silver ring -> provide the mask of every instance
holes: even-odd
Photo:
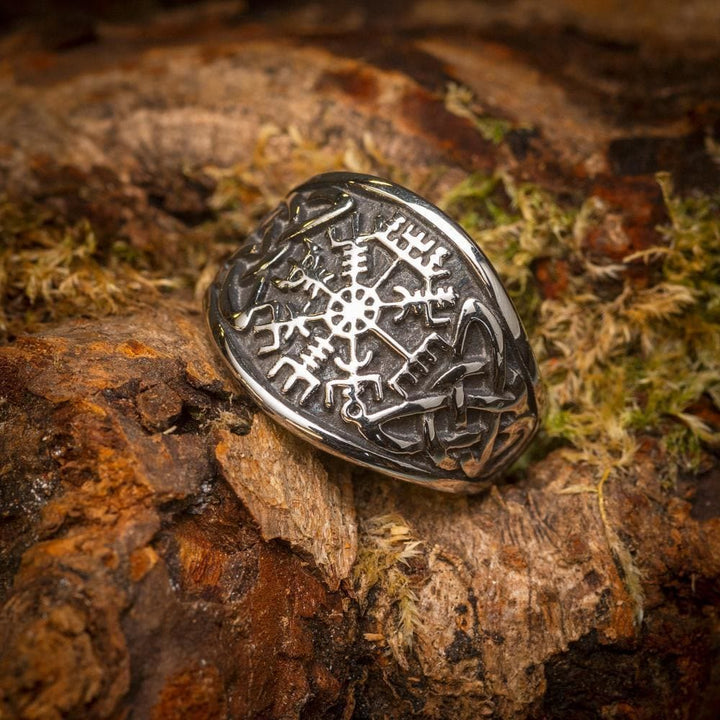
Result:
[[[231,370],[261,408],[292,431],[325,450],[359,464],[403,479],[451,492],[477,492],[497,480],[529,443],[538,426],[538,367],[517,312],[486,256],[459,226],[437,208],[405,188],[373,176],[333,172],[314,177],[291,192],[224,264],[206,296],[206,310],[211,333]]]

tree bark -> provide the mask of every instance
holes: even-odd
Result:
[[[382,174],[389,169],[434,201],[471,172],[505,171],[571,197],[603,196],[613,206],[631,241],[642,245],[662,216],[652,174],[666,168],[684,191],[717,188],[720,172],[699,129],[718,124],[716,55],[702,46],[704,29],[698,21],[692,48],[660,22],[616,33],[612,19],[600,14],[598,37],[563,29],[574,3],[557,3],[559,16],[545,16],[543,32],[528,33],[521,14],[496,17],[489,8],[469,25],[438,2],[405,14],[389,3],[386,26],[374,15],[360,19],[342,4],[291,32],[283,13],[228,18],[226,5],[161,14],[143,25],[96,25],[93,43],[49,51],[30,29],[5,36],[0,109],[0,175],[10,204],[32,214],[31,232],[90,223],[98,265],[115,268],[117,247],[147,263],[117,291],[106,288],[115,316],[73,305],[30,307],[21,292],[6,294],[7,344],[0,348],[1,506],[0,716],[11,718],[596,718],[714,717],[720,702],[718,599],[720,595],[720,464],[711,453],[700,472],[666,483],[658,443],[646,437],[631,469],[598,490],[594,472],[555,451],[531,465],[521,479],[479,497],[453,497],[353,468],[300,442],[262,415],[234,383],[211,346],[198,299],[221,258],[241,241],[241,231],[298,181],[341,165]],[[447,82],[461,83],[475,92],[475,115],[492,115],[509,123],[502,143],[479,131],[473,118],[446,106]],[[241,202],[218,221],[218,204],[231,195]],[[619,248],[597,241],[597,255],[612,258]],[[178,265],[190,270],[163,285]],[[368,43],[368,27],[385,41]]]

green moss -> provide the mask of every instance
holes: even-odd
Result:
[[[465,86],[450,81],[447,86],[445,96],[445,106],[448,111],[458,116],[470,120],[484,139],[497,145],[503,142],[507,134],[513,127],[512,123],[508,120],[491,116],[483,112],[476,100],[472,91]]]
[[[702,457],[702,442],[699,435],[693,432],[686,426],[675,423],[664,433],[662,440],[665,451],[675,460],[677,469],[693,472],[698,471],[701,465]],[[671,480],[675,478],[671,475]]]
[[[535,455],[563,443],[572,461],[588,463],[601,473],[628,465],[636,454],[638,432],[657,436],[675,465],[696,465],[700,446],[717,444],[719,434],[693,413],[692,406],[703,396],[711,398],[717,408],[720,402],[720,195],[676,197],[667,174],[658,176],[671,222],[659,229],[662,243],[624,258],[621,262],[600,264],[582,244],[588,233],[610,232],[609,210],[595,197],[575,207],[562,204],[547,192],[529,185],[517,186],[506,177],[471,176],[447,195],[444,205],[470,233],[492,260],[505,282],[532,337],[546,389],[547,409],[542,434],[532,451]],[[542,298],[534,270],[544,261],[562,261],[569,277],[551,297]]]

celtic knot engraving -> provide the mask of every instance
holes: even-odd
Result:
[[[302,423],[327,425],[327,436],[357,449],[360,460],[377,454],[408,475],[438,475],[460,479],[492,474],[532,435],[537,421],[533,389],[533,368],[527,368],[527,356],[510,331],[490,285],[467,257],[443,236],[436,226],[410,206],[389,202],[366,188],[322,187],[297,191],[254,233],[251,242],[230,260],[221,281],[210,292],[211,313],[220,319],[216,336],[237,373],[248,375],[283,404],[274,408],[279,416],[289,406]]]

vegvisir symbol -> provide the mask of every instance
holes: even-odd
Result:
[[[327,268],[322,256],[324,250],[306,238],[304,255],[300,261],[291,260],[286,277],[272,277],[272,285],[303,303],[298,312],[291,303],[269,302],[254,304],[236,315],[234,325],[240,332],[252,326],[255,334],[265,333],[265,344],[258,349],[258,355],[283,352],[294,343],[297,333],[305,339],[297,358],[283,354],[265,374],[272,380],[284,378],[281,390],[285,394],[297,385],[303,388],[298,399],[301,406],[324,382],[324,402],[327,407],[333,406],[336,389],[342,389],[346,401],[344,409],[368,387],[377,401],[383,401],[383,379],[379,373],[366,371],[376,353],[363,345],[371,333],[401,358],[404,366],[387,384],[405,398],[404,384],[417,382],[414,373],[434,358],[428,348],[434,335],[422,339],[418,349],[407,348],[380,323],[383,311],[393,311],[392,322],[400,324],[411,311],[420,315],[428,326],[443,326],[451,322],[441,311],[455,304],[458,298],[452,286],[436,286],[437,282],[450,274],[443,266],[449,252],[401,214],[388,221],[382,219],[371,233],[359,233],[359,215],[354,213],[350,237],[336,238],[332,228],[326,230],[324,238],[333,253],[341,253],[339,278]],[[412,291],[401,285],[392,286],[395,298],[383,299],[383,290],[395,272],[410,269],[417,285]],[[387,266],[375,277],[370,256],[373,244],[380,249]],[[322,369],[331,359],[342,375],[331,376]]]

